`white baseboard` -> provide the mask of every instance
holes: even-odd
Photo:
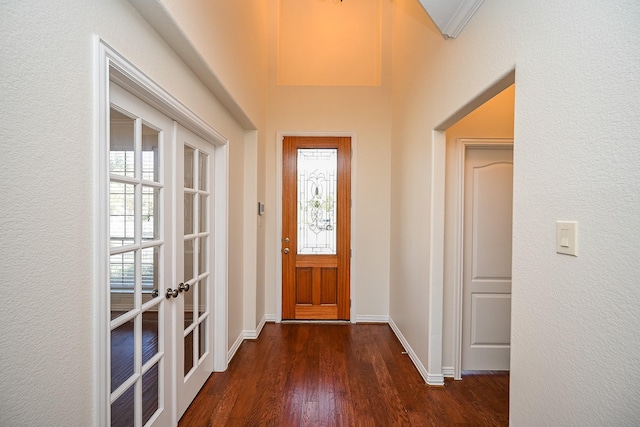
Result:
[[[454,367],[447,367],[443,366],[442,369],[442,375],[446,378],[454,378],[455,376],[455,372]]]
[[[411,347],[406,339],[403,335],[400,330],[391,317],[389,317],[388,323],[407,352],[413,363],[427,384],[437,386],[444,385],[444,376],[441,374],[430,374],[421,362],[414,351]]]
[[[389,323],[389,316],[387,315],[356,315],[356,323]]]
[[[227,359],[227,364],[231,361],[237,351],[244,340],[244,332],[242,332],[237,338],[231,348],[229,349]]]
[[[264,318],[265,322],[276,322],[276,315],[274,314],[265,314]]]
[[[244,330],[241,334],[236,340],[231,348],[228,353],[228,358],[227,363],[229,363],[243,342],[248,339],[257,339],[259,336],[267,320],[267,315],[261,320],[255,330]]]

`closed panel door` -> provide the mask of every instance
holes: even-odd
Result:
[[[178,418],[182,415],[213,370],[212,331],[212,288],[213,284],[212,267],[213,263],[212,242],[214,237],[212,231],[213,189],[213,161],[214,147],[192,132],[178,125],[177,134],[177,144],[176,169],[178,178],[176,199],[178,203],[176,226],[177,236],[177,250],[176,281],[178,285],[179,294],[176,300],[177,305],[176,316],[177,368],[176,373]]]
[[[109,216],[109,286],[110,290],[109,355],[109,416],[111,426],[165,426],[171,423],[171,365],[174,359],[171,346],[172,308],[161,289],[170,285],[172,248],[171,241],[171,185],[170,164],[172,121],[113,83],[110,85],[109,170],[108,212]]]
[[[484,147],[468,147],[466,151],[464,175],[464,232],[462,370],[509,370],[510,350],[511,288],[511,259],[513,172],[513,150],[511,144],[502,146]]]
[[[285,137],[283,143],[283,218],[282,231],[283,306],[282,319],[315,319],[348,320],[350,316],[350,266],[351,156],[351,140],[347,137]]]

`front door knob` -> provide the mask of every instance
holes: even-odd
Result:
[[[283,252],[285,253],[283,254],[288,254],[289,252],[289,248],[284,248]]]

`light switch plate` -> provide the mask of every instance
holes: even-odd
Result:
[[[577,221],[556,221],[556,252],[562,254],[577,256]]]

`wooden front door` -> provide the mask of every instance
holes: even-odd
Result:
[[[282,226],[283,320],[298,319],[350,320],[350,285],[351,157],[351,139],[347,137],[285,137],[283,143],[283,222]]]

